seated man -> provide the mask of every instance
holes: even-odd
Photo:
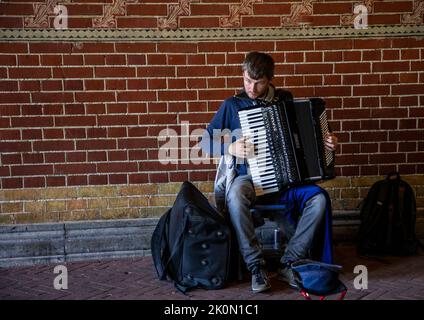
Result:
[[[253,146],[246,137],[242,137],[238,111],[249,106],[256,104],[257,100],[273,101],[278,100],[285,101],[294,99],[289,91],[277,89],[271,84],[274,74],[274,61],[268,54],[257,52],[248,53],[242,66],[244,89],[241,93],[225,100],[209,124],[202,138],[201,147],[204,152],[214,155],[221,155],[221,160],[219,166],[215,183],[215,199],[219,210],[228,212],[236,233],[241,254],[248,269],[252,275],[252,292],[263,292],[271,287],[266,273],[264,256],[255,233],[254,223],[251,215],[250,209],[257,199],[246,159],[253,154]],[[314,184],[290,188],[281,194],[277,194],[279,201],[283,201],[288,204],[290,209],[285,217],[281,217],[283,221],[285,233],[290,239],[281,260],[281,267],[279,271],[281,278],[290,284],[294,285],[290,264],[297,260],[309,257],[318,233],[330,206],[329,198],[325,191]],[[333,151],[337,145],[337,137],[330,133],[325,140],[326,148]],[[331,243],[326,242],[327,248],[321,259],[331,264]],[[220,140],[230,131],[231,135],[231,143],[224,143]]]

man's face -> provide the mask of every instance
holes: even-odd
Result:
[[[265,77],[256,80],[249,77],[248,72],[244,70],[243,74],[244,88],[249,98],[254,99],[259,98],[266,94],[270,81],[270,80]]]

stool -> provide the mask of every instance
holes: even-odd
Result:
[[[283,214],[283,212],[287,210],[288,206],[285,204],[271,204],[267,205],[263,204],[258,204],[250,209],[253,219],[257,238],[261,245],[263,251],[264,257],[267,262],[267,267],[269,271],[276,271],[279,264],[279,260],[283,254],[284,250],[284,240],[283,242],[284,235],[278,223],[274,219],[278,213]],[[244,268],[244,264],[242,256],[239,253],[238,258],[239,281],[241,277]]]
[[[264,205],[255,205],[250,211],[253,217],[254,222],[255,226],[255,231],[258,239],[262,246],[265,256],[281,256],[283,252],[282,244],[283,242],[283,233],[278,222],[275,221],[276,215],[282,215],[287,209],[287,204],[276,204]]]

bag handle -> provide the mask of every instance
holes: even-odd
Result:
[[[151,250],[152,256],[156,270],[160,280],[165,280],[166,278],[164,262],[164,258],[169,249],[166,240],[163,236],[170,217],[171,209],[168,209],[164,215],[160,218],[156,227],[153,233],[151,241]]]
[[[395,171],[391,171],[393,172],[389,172],[386,177],[387,180],[392,180],[392,177],[395,176],[396,176],[396,180],[400,180],[400,176],[399,172]]]
[[[179,251],[179,250],[183,245],[185,237],[185,233],[188,219],[188,215],[187,217],[186,215],[183,224],[183,228],[182,228],[177,240],[172,249],[168,260],[165,264],[164,269],[166,271],[170,262],[171,262],[174,257]]]
[[[171,209],[168,209],[166,213],[161,217],[153,234],[151,242],[151,247],[152,255],[157,272],[160,280],[165,280],[169,264],[173,258],[179,251],[182,246],[186,227],[188,219],[188,217],[186,216],[183,223],[183,227],[177,237],[177,240],[172,249],[169,248],[167,240],[164,236],[166,230],[165,230],[168,226],[171,213]],[[163,260],[167,259],[166,262]]]

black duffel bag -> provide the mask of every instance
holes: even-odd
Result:
[[[177,289],[184,293],[189,289],[199,287],[207,289],[215,289],[222,288],[230,278],[231,253],[231,230],[227,221],[208,201],[206,197],[191,183],[186,180],[182,185],[173,206],[161,217],[153,233],[151,241],[151,249],[153,261],[160,280],[169,280],[173,281]]]

